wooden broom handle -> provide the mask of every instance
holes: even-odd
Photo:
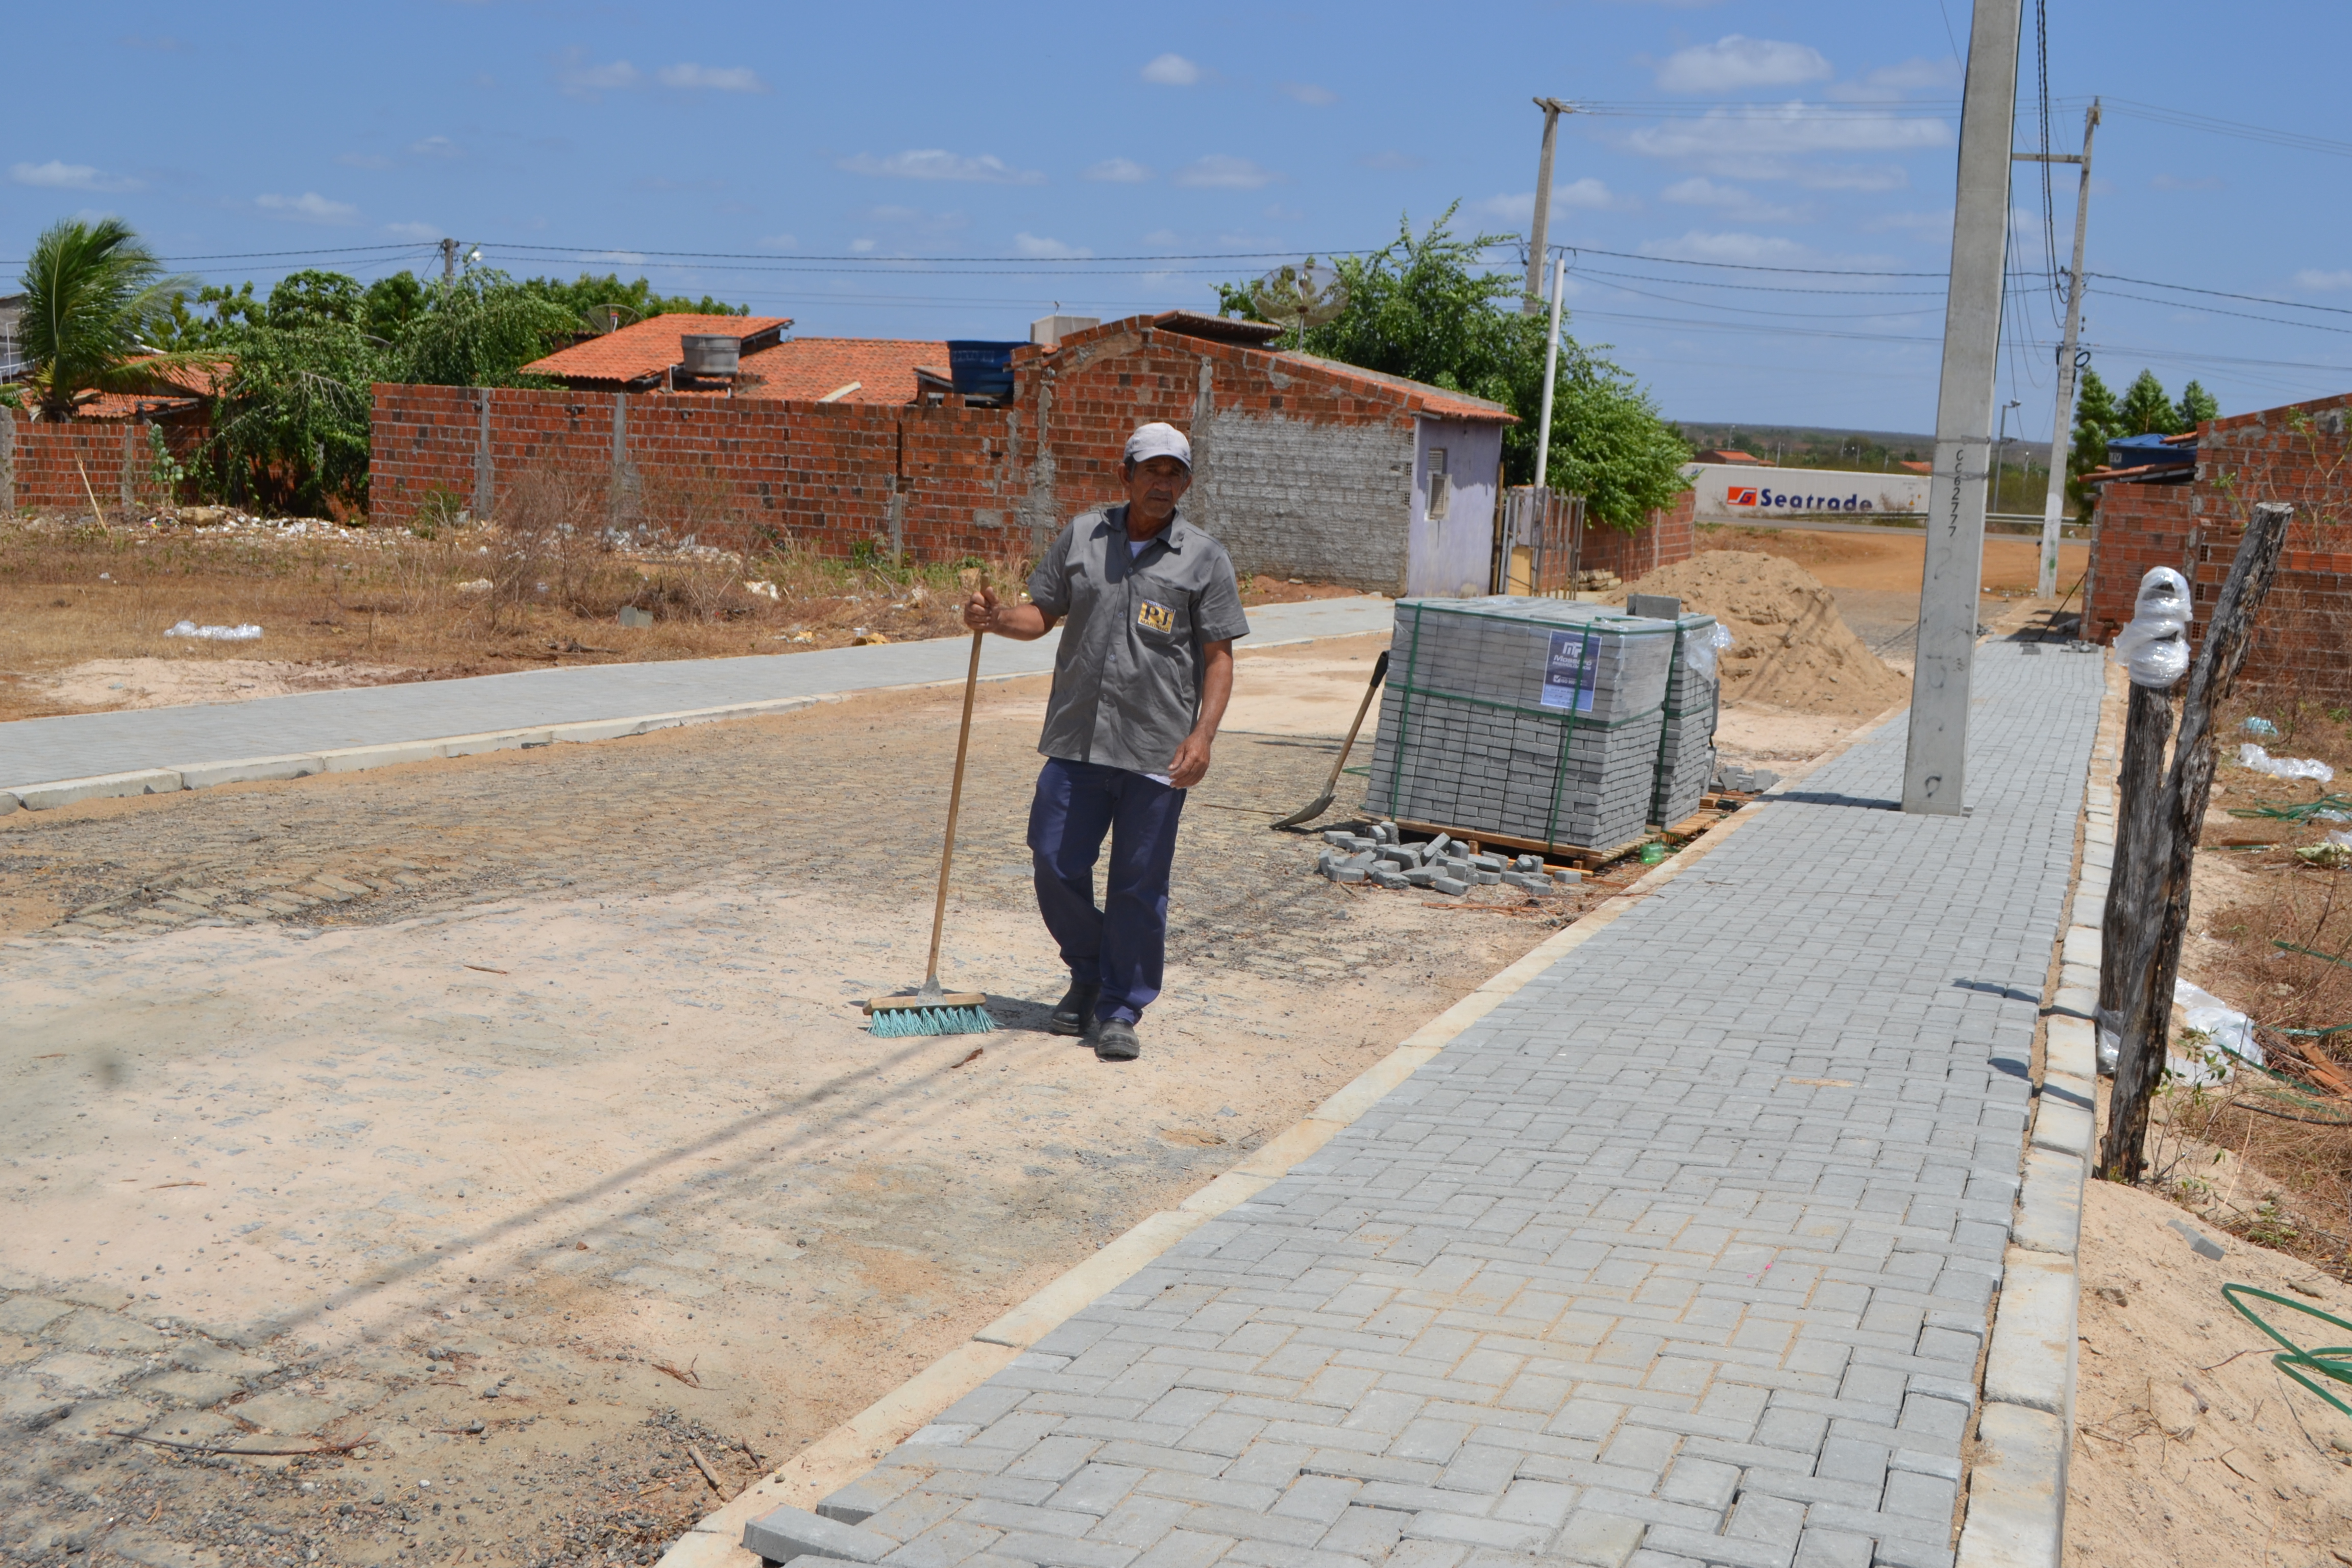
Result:
[[[984,632],[973,632],[945,832],[926,981],[927,986],[937,983],[948,891],[960,807]]]

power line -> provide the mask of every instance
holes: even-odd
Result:
[[[2109,97],[2103,100],[2105,104],[2133,117],[2158,123],[2337,156],[2352,157],[2352,143],[2316,136],[2223,120],[2161,106]]]
[[[2153,298],[2110,289],[2105,292],[2105,297],[2165,305],[2171,308],[2294,327],[2305,331],[2320,331],[2352,336],[2352,328],[2272,317],[2208,306],[2192,304],[2186,301]]]
[[[2095,271],[2086,271],[2086,276],[2143,287],[2148,287],[2320,312],[2352,315],[2352,309],[2319,305],[2162,282]]]
[[[1594,255],[1653,264],[1780,274],[1845,277],[1948,279],[1948,271],[1906,271],[1788,267],[1757,264],[1696,260],[1637,253],[1627,253],[1580,246],[1564,247],[1573,259],[1576,255]]]
[[[1943,289],[1853,289],[1791,285],[1758,285],[1702,279],[1666,279],[1589,267],[1571,267],[1571,272],[1579,277],[1610,279],[1626,278],[1638,281],[1670,283],[1685,287],[1706,287],[1710,289],[1819,295],[1848,299],[1896,298],[1943,298]]]

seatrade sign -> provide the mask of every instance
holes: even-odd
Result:
[[[1801,518],[1864,521],[1885,515],[1924,514],[1927,507],[1929,476],[1908,473],[1864,472],[1725,464],[1689,464],[1680,471],[1694,484],[1694,520],[1700,523],[1726,523]]]

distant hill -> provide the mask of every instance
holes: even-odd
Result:
[[[1676,421],[1676,426],[1694,449],[1743,449],[1765,462],[1789,467],[1887,471],[1906,460],[1931,461],[1935,444],[1933,434],[1925,434],[1700,421]],[[2004,451],[2005,465],[2013,468],[2028,463],[2046,471],[2050,442],[2011,438]]]

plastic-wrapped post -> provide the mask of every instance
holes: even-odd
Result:
[[[2189,585],[2179,572],[2159,566],[2144,574],[2132,621],[2117,635],[2112,652],[2126,670],[2132,686],[2118,779],[2116,840],[2102,925],[2102,958],[2096,1012],[2099,1064],[2102,1071],[2113,1072],[2125,1003],[2123,982],[2126,963],[2149,911],[2148,888],[2138,885],[2157,857],[2133,854],[2133,846],[2148,838],[2159,807],[2162,757],[2172,726],[2170,692],[2187,670],[2189,652],[2186,633],[2192,612]]]

